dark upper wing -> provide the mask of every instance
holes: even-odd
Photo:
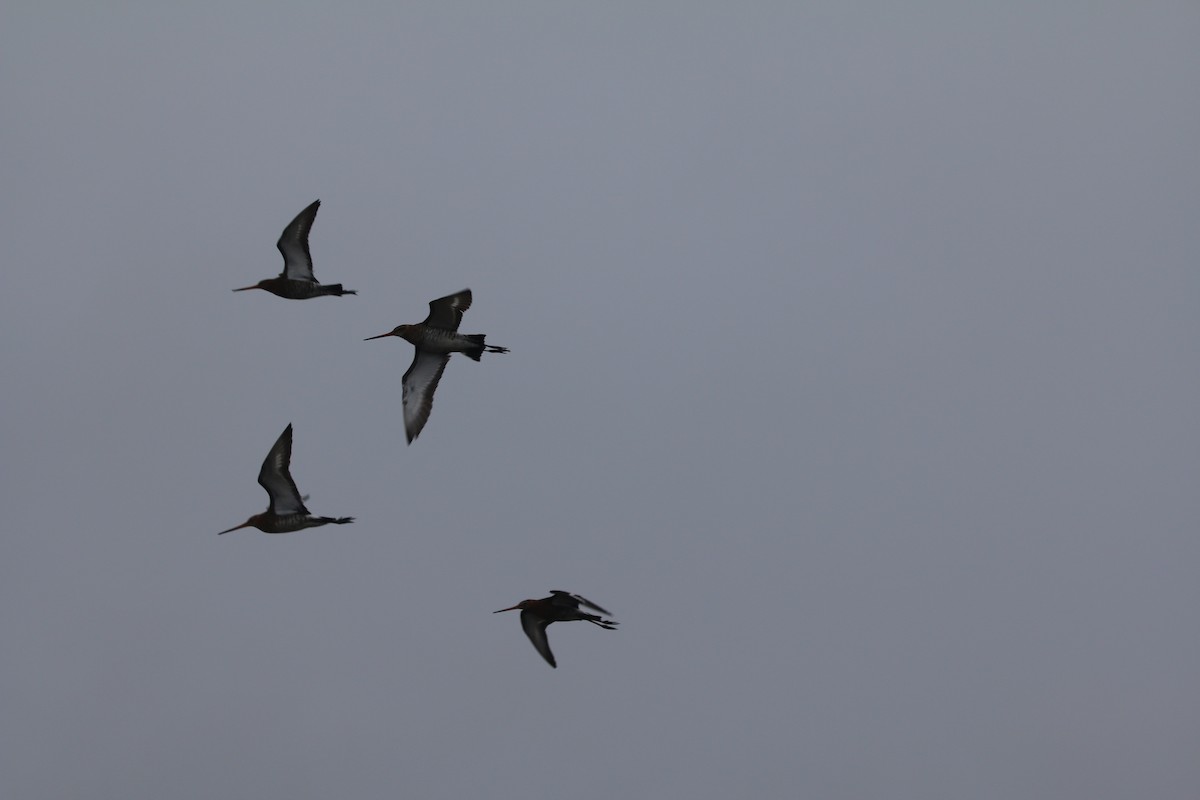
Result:
[[[527,610],[521,610],[520,619],[523,629],[537,651],[552,667],[556,669],[556,660],[549,647],[546,632],[549,622]]]
[[[411,365],[404,375],[402,381],[403,388],[402,399],[403,413],[407,440],[410,444],[419,434],[427,421],[431,410],[434,394],[449,358],[449,354],[435,354],[417,348]]]
[[[289,279],[316,282],[309,248],[308,237],[320,204],[319,198],[297,215],[295,219],[286,227],[277,243],[278,248],[283,256],[285,263],[284,269],[280,276]]]
[[[472,300],[472,294],[470,289],[465,289],[457,293],[440,298],[430,302],[430,313],[424,322],[425,326],[452,331],[457,331],[464,312],[470,307]]]
[[[611,612],[578,595],[576,595],[560,590],[550,590],[553,596],[552,603],[556,605],[567,606],[571,608],[578,608],[580,604],[588,607],[603,614],[611,616]]]
[[[268,454],[261,467],[257,481],[270,495],[270,510],[277,515],[304,514],[309,513],[305,506],[289,471],[292,447],[292,425],[289,423]]]

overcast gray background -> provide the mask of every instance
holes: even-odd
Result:
[[[0,560],[0,793],[6,798],[921,798],[1187,798],[1200,796],[1197,300],[1200,296],[1200,8],[1193,3],[642,4],[568,3],[295,6],[281,3],[61,4],[13,3],[0,27],[2,147],[3,556]],[[399,386],[413,349],[401,340],[360,341],[425,315],[429,300],[470,286],[476,297],[463,325],[513,353],[450,363],[424,434],[405,446]],[[255,475],[286,423],[295,423],[294,475],[315,514],[358,516],[357,524],[280,536],[217,533],[266,507]],[[318,196],[324,202],[311,237],[317,277],[361,294],[299,302],[232,290],[279,272],[275,241],[286,222]],[[577,623],[549,629],[560,669],[546,667],[503,607],[554,588],[578,592],[611,609],[623,627],[612,633]]]

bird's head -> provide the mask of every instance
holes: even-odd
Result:
[[[523,610],[535,607],[540,601],[533,599],[526,599],[512,607],[498,610],[492,613],[500,613],[505,611],[518,610]]]
[[[268,282],[272,279],[263,279],[254,285],[235,289],[232,291],[243,291],[255,289],[266,289]]]
[[[263,514],[255,514],[249,518],[246,522],[220,532],[217,534],[219,535],[243,528],[250,527],[255,527],[261,530],[263,529],[259,522],[267,515]]]
[[[416,331],[416,326],[407,324],[403,324],[397,326],[391,331],[364,339],[366,341],[392,336],[402,338],[411,341]]]

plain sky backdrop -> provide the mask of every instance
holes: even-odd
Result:
[[[17,800],[153,800],[773,798],[1192,800],[1200,795],[1200,369],[1200,6],[1194,2],[826,3],[96,3],[13,0],[0,23],[1,246],[0,796]],[[462,328],[513,350],[478,362],[452,358],[422,437],[405,446],[399,389],[413,349],[401,340],[361,341],[426,315],[429,300],[467,287],[475,294]],[[294,476],[315,514],[357,516],[356,524],[272,537],[252,530],[216,536],[267,504],[255,478],[265,453],[288,422],[295,424]],[[299,302],[232,290],[279,272],[275,241],[285,224],[316,197],[323,203],[310,238],[318,278],[360,294]],[[619,631],[562,623],[549,630],[560,668],[549,669],[502,608],[554,588],[580,593],[613,611]]]

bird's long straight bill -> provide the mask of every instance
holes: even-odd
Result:
[[[368,337],[363,341],[367,341],[375,339],[382,338],[395,335],[394,332],[388,332],[382,334],[370,337]]]
[[[505,611],[516,610],[520,610],[520,606],[516,606],[512,607],[498,610],[493,612],[494,613],[500,613]]]
[[[239,525],[223,531],[217,533],[220,535],[240,529],[245,528],[250,526],[250,522],[246,522]]]
[[[234,289],[235,292],[241,291],[252,290],[250,289],[262,288],[257,285],[252,286],[244,287]]]

